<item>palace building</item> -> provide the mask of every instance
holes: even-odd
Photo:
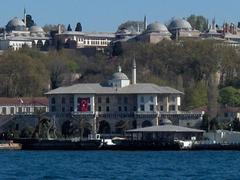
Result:
[[[18,50],[25,46],[31,47],[29,48],[35,47],[40,49],[45,48],[47,49],[50,46],[51,40],[48,34],[44,32],[44,31],[41,26],[34,25],[29,28],[27,28],[26,23],[26,13],[24,10],[24,20],[18,19],[20,18],[15,17],[8,22],[4,29],[3,33],[0,33],[0,50],[5,50],[9,49]]]
[[[107,47],[110,43],[115,37],[115,35],[114,33],[96,32],[90,32],[70,31],[66,31],[62,32],[61,29],[61,27],[60,26],[58,32],[56,35],[56,42],[59,43],[63,44],[68,48],[78,49],[81,48],[95,48],[98,50],[102,50]]]
[[[58,127],[60,127],[67,122],[76,123],[78,127],[80,125],[89,133],[94,134],[98,133],[105,134],[121,134],[124,130],[149,126],[158,125],[163,118],[170,118],[176,125],[194,126],[201,121],[202,115],[201,113],[184,113],[179,110],[181,103],[181,97],[183,93],[173,88],[149,83],[136,83],[136,64],[134,60],[132,70],[132,81],[121,71],[121,67],[119,67],[118,72],[114,73],[111,79],[104,83],[81,83],[70,86],[57,88],[46,93],[49,100],[49,116],[54,118]],[[184,124],[179,121],[184,119],[187,120]],[[194,122],[196,124],[190,124]]]

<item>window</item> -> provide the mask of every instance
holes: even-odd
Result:
[[[109,112],[109,106],[107,106],[106,109],[107,112]]]
[[[56,107],[55,106],[51,106],[51,110],[52,112],[56,112]]]
[[[128,104],[128,97],[124,97],[124,103],[127,104]]]
[[[10,107],[10,114],[14,114],[14,107]]]
[[[51,99],[51,104],[55,104],[56,102],[55,98],[53,96]]]
[[[169,111],[175,111],[175,105],[170,105],[169,107]]]
[[[140,111],[145,111],[145,106],[144,105],[140,105]]]
[[[154,105],[151,104],[150,107],[150,111],[154,111]]]
[[[65,104],[66,102],[65,97],[62,97],[62,104]]]
[[[70,103],[73,104],[74,102],[74,97],[72,95],[70,98]]]
[[[101,112],[101,106],[98,106],[98,111]]]
[[[18,113],[22,113],[22,107],[18,107]]]
[[[30,113],[28,112],[30,112],[30,107],[26,107],[26,112]]]
[[[160,106],[160,111],[163,111],[164,109],[163,105]]]
[[[174,96],[170,96],[169,98],[169,102],[175,102],[175,97]]]
[[[133,108],[134,111],[137,111],[137,107],[135,105]]]
[[[109,103],[110,101],[108,96],[106,99],[106,103]]]
[[[6,107],[2,107],[2,114],[4,114],[5,116],[6,112]]]
[[[120,112],[122,111],[122,107],[120,105],[118,108],[119,113]]]
[[[102,100],[101,97],[98,97],[98,103],[101,103]]]
[[[65,112],[65,107],[63,105],[62,110],[62,112]]]
[[[150,96],[150,100],[149,98],[150,102],[153,102],[153,96]]]
[[[144,97],[142,95],[140,101],[142,103],[144,103]]]
[[[118,104],[121,104],[122,100],[122,98],[120,97],[118,97]]]
[[[164,100],[165,99],[161,96],[157,98],[160,100],[158,101],[163,102]]]
[[[127,112],[127,106],[125,106],[124,109],[125,112]]]

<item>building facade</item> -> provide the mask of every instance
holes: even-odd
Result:
[[[4,29],[2,33],[0,33],[0,50],[5,50],[9,49],[18,50],[25,46],[31,48],[35,47],[41,49],[45,48],[46,49],[50,46],[51,40],[50,36],[46,33],[44,31],[40,26],[34,25],[29,28],[27,26],[26,17],[26,13],[24,10],[24,17],[22,21],[20,18],[15,17],[8,22]]]
[[[48,112],[48,99],[45,97],[30,97],[14,98],[10,98],[0,97],[0,115],[4,116],[5,115],[30,115],[38,112],[42,112],[43,113]]]
[[[110,43],[115,37],[115,35],[114,33],[94,32],[89,32],[71,31],[67,31],[61,32],[60,27],[58,33],[55,38],[56,39],[56,43],[60,43],[64,45],[65,47],[70,48],[91,48],[95,48],[98,50],[102,50],[107,47]]]
[[[126,74],[122,73],[120,66],[118,71],[112,75],[112,79],[104,83],[97,83],[77,84],[70,86],[57,88],[46,93],[49,100],[49,115],[50,117],[54,116],[59,128],[63,124],[68,121],[76,122],[78,125],[82,125],[91,134],[99,133],[104,134],[121,134],[124,130],[129,129],[158,125],[163,115],[163,116],[170,115],[169,117],[181,116],[182,112],[178,111],[181,104],[181,97],[183,93],[175,89],[168,87],[164,87],[148,83],[136,83],[136,64],[133,62],[132,73],[132,78],[131,83]],[[197,118],[201,118],[200,113]]]

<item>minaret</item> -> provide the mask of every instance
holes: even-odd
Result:
[[[132,84],[136,84],[136,66],[135,55],[134,57],[132,67]]]
[[[26,9],[24,7],[24,22],[25,26],[27,26],[26,13]]]
[[[145,14],[144,19],[144,32],[147,28],[147,18]]]
[[[6,37],[6,29],[4,28],[3,32],[3,36],[4,40],[8,39]]]
[[[62,25],[58,24],[58,34],[61,34],[61,26]]]

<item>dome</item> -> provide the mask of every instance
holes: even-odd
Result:
[[[166,26],[165,25],[158,22],[153,22],[155,23],[152,23],[147,26],[147,32],[168,32],[168,30]]]
[[[16,17],[14,18],[8,22],[8,24],[6,26],[7,31],[16,30],[25,30],[25,26],[24,22],[20,19]]]
[[[34,25],[35,26],[30,27],[30,32],[33,33],[44,33],[44,29],[43,31],[42,27]]]
[[[112,80],[129,80],[126,74],[122,73],[121,70],[121,66],[118,66],[118,72],[114,73],[112,76]]]
[[[189,22],[181,18],[175,18],[177,19],[173,19],[170,23],[168,27],[169,30],[172,31],[170,30],[183,29],[192,30],[192,28]]]
[[[126,74],[125,74],[121,72],[117,72],[112,75],[112,80],[129,80]]]
[[[165,118],[160,121],[160,125],[172,125],[172,121],[166,118]]]

